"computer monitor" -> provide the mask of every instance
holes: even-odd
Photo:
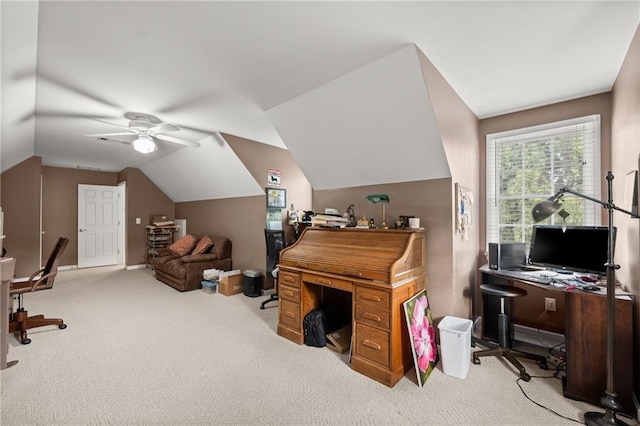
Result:
[[[534,225],[529,255],[530,264],[547,268],[602,275],[606,274],[606,265],[608,258],[608,228],[601,226],[570,226]],[[615,248],[615,240],[616,228],[613,228],[614,244]]]

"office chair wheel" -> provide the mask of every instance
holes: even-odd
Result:
[[[480,359],[478,358],[480,357],[475,356],[475,355],[474,353],[473,360],[473,364],[480,365],[481,363]]]
[[[67,325],[65,324],[61,324],[57,327],[59,327],[59,329],[66,329],[67,327]]]
[[[31,339],[30,339],[25,336],[25,337],[20,339],[21,343],[24,345],[30,344],[31,343]]]
[[[525,372],[521,374],[521,379],[527,382],[529,382],[531,378],[531,376],[527,373]]]

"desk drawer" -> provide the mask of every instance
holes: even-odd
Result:
[[[279,323],[287,326],[301,333],[300,306],[300,304],[284,299],[279,299]]]
[[[359,304],[355,304],[355,311],[354,320],[357,322],[364,323],[369,325],[387,330],[390,328],[390,315],[388,311],[377,309],[372,309],[373,305],[361,303]]]
[[[300,288],[293,287],[288,285],[280,284],[278,288],[278,292],[279,298],[286,299],[295,302],[300,303]]]
[[[306,283],[317,284],[323,286],[335,288],[337,289],[352,292],[353,283],[351,281],[335,278],[306,273],[302,273],[302,280]]]
[[[389,333],[375,328],[370,327],[364,324],[355,323],[356,333],[355,352],[357,355],[388,368],[390,366],[389,343]]]
[[[283,284],[299,288],[300,286],[300,274],[281,270],[278,273],[278,284]]]
[[[390,309],[390,295],[388,291],[376,289],[368,287],[360,286],[356,286],[355,293],[355,298],[354,302],[357,304],[363,302],[374,305],[376,310],[381,309],[389,311]]]

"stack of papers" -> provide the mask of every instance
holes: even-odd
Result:
[[[312,226],[330,227],[335,228],[337,227],[342,228],[348,226],[348,219],[338,215],[324,214],[318,213],[313,216],[311,220]]]

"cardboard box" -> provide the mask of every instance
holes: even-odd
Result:
[[[352,331],[351,326],[346,326],[326,335],[327,340],[326,342],[326,346],[331,349],[337,352],[342,353],[346,352],[349,348],[351,343],[351,339]]]
[[[243,292],[243,274],[236,274],[234,275],[221,276],[219,279],[218,288],[218,292],[226,296],[229,296],[241,293]]]

